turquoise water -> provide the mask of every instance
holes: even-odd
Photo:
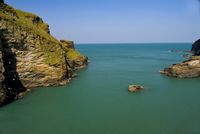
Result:
[[[59,87],[37,88],[23,99],[19,100],[4,107],[0,108],[0,134],[200,134],[200,79],[180,79],[170,78],[159,74],[158,71],[172,64],[184,60],[182,56],[183,52],[169,52],[169,50],[189,50],[192,44],[101,44],[97,45],[78,45],[77,48],[83,53],[90,57],[91,62],[87,68],[78,72],[79,76],[72,81],[68,86]],[[142,91],[137,93],[130,93],[126,90],[129,84],[141,84],[146,88]]]

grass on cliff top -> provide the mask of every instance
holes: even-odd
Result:
[[[51,41],[54,42],[58,43],[57,39],[56,39],[52,36],[44,31],[38,28],[34,25],[30,23],[30,22],[25,19],[16,19],[12,17],[6,15],[0,12],[0,17],[5,20],[5,21],[10,23],[12,25],[16,25],[21,27],[22,28],[23,28],[28,32],[36,34],[39,36]]]
[[[70,60],[74,60],[80,57],[82,57],[82,56],[77,50],[73,49],[69,49],[67,53],[67,55]]]
[[[12,25],[14,24],[20,26],[28,31],[36,34],[42,37],[51,41],[58,42],[55,38],[46,32],[48,28],[48,25],[46,23],[42,22],[36,23],[38,24],[33,24],[32,19],[37,18],[38,16],[34,14],[22,11],[18,9],[15,9],[8,5],[4,4],[0,4],[1,8],[0,9],[0,17],[8,22],[12,23]]]
[[[1,21],[4,21],[9,26],[14,27],[12,26],[17,26],[26,31],[26,32],[30,32],[31,34],[35,34],[44,39],[41,40],[45,40],[45,43],[41,44],[40,48],[45,55],[45,62],[50,65],[55,66],[62,64],[63,56],[63,50],[68,53],[67,54],[68,59],[73,60],[75,60],[80,57],[83,57],[79,52],[74,49],[68,49],[67,45],[63,43],[60,42],[52,36],[46,32],[47,28],[48,25],[42,21],[37,22],[39,23],[33,24],[32,19],[38,17],[38,16],[34,14],[21,11],[22,10],[15,9],[8,5],[4,4],[0,4],[0,12]],[[2,7],[3,5],[3,8],[1,8]]]
[[[41,39],[45,41],[45,43],[40,45],[40,49],[44,52],[46,58],[45,59],[46,64],[52,65],[56,65],[61,64],[62,60],[62,50],[59,44],[61,43],[53,37],[42,29],[37,27],[37,25],[34,25],[30,20],[29,18],[37,17],[36,15],[29,13],[24,12],[20,10],[17,10],[7,5],[3,5],[4,6],[3,9],[1,7],[0,12],[1,22],[6,24],[8,28],[9,27],[12,28],[13,26],[18,27],[22,29],[28,33],[37,35],[41,37]],[[50,44],[49,44],[46,42],[50,42]],[[2,6],[2,4],[0,5]]]

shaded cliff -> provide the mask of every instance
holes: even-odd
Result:
[[[73,42],[64,40],[59,41],[53,37],[50,33],[49,27],[41,18],[36,15],[12,8],[12,7],[0,1],[0,67],[0,105],[12,101],[17,98],[19,94],[25,92],[29,88],[45,86],[52,86],[63,85],[67,83],[72,78],[74,70],[85,67],[87,64],[87,57],[82,55],[76,50],[75,50]]]
[[[160,71],[161,74],[164,74],[168,76],[180,78],[191,78],[200,77],[200,40],[197,40],[197,41],[193,43],[191,53],[192,51],[193,55],[189,60],[184,61],[181,63],[175,64],[170,67],[163,69],[165,70]]]
[[[191,50],[194,54],[194,56],[200,56],[200,38],[199,40],[195,41],[192,46],[192,50]]]
[[[4,74],[4,68],[2,56],[3,56],[2,52],[2,48],[1,37],[0,39],[0,104],[2,104],[3,103],[5,99],[5,95],[3,94],[5,94],[3,88],[4,88],[3,84],[4,78],[3,72]]]

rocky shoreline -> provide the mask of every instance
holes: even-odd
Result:
[[[0,106],[11,102],[18,98],[21,98],[30,89],[37,87],[66,85],[73,77],[76,70],[86,67],[88,63],[88,58],[80,53],[76,50],[72,41],[63,40],[59,41],[50,34],[49,25],[43,21],[40,17],[34,14],[25,12],[14,8],[6,4],[2,1],[0,1]]]
[[[171,77],[182,78],[193,78],[200,77],[200,40],[197,40],[197,41],[193,43],[191,51],[193,54],[193,56],[187,60],[182,62],[182,63],[175,64],[170,67],[166,68],[165,69],[160,71],[160,73]]]

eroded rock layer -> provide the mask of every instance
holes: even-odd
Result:
[[[166,68],[162,71],[160,71],[161,73],[166,75],[168,76],[180,78],[190,78],[199,77],[200,75],[200,57],[198,56],[194,56],[194,57],[181,63],[170,66],[172,67]]]
[[[73,42],[64,40],[59,41],[52,36],[50,34],[49,26],[42,19],[36,15],[12,8],[12,7],[0,1],[0,105],[11,101],[15,99],[20,93],[24,92],[29,88],[45,86],[54,86],[61,85],[65,84],[72,78],[74,70],[85,67],[87,64],[87,57],[82,55],[76,50],[75,50]]]

